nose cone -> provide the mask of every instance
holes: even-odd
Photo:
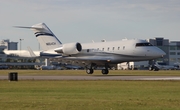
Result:
[[[162,50],[156,47],[156,49],[155,49],[153,54],[155,55],[153,56],[157,56],[159,58],[160,57],[162,57],[167,54]]]

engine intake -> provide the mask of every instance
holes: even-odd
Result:
[[[77,42],[78,43],[73,43],[63,44],[62,47],[60,47],[53,50],[58,53],[62,53],[68,55],[75,54],[79,53],[82,49],[82,48],[81,44]]]

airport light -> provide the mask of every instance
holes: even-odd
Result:
[[[21,49],[21,41],[25,39],[21,39],[20,37],[19,41],[20,39],[20,51]]]

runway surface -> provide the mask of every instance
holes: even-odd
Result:
[[[180,76],[129,76],[113,75],[106,75],[108,76],[101,75],[103,76],[99,75],[85,76],[20,76],[19,74],[18,79],[19,80],[180,80]],[[8,76],[0,76],[0,80],[7,80],[9,79]]]

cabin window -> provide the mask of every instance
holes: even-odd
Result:
[[[109,51],[109,47],[108,46],[107,51]]]
[[[118,47],[118,50],[120,50],[120,47]]]
[[[123,51],[125,48],[125,46],[123,46]]]
[[[102,48],[102,51],[104,51],[104,48]]]
[[[89,52],[89,49],[87,49],[87,52]]]
[[[114,50],[116,48],[114,47],[111,49]]]

